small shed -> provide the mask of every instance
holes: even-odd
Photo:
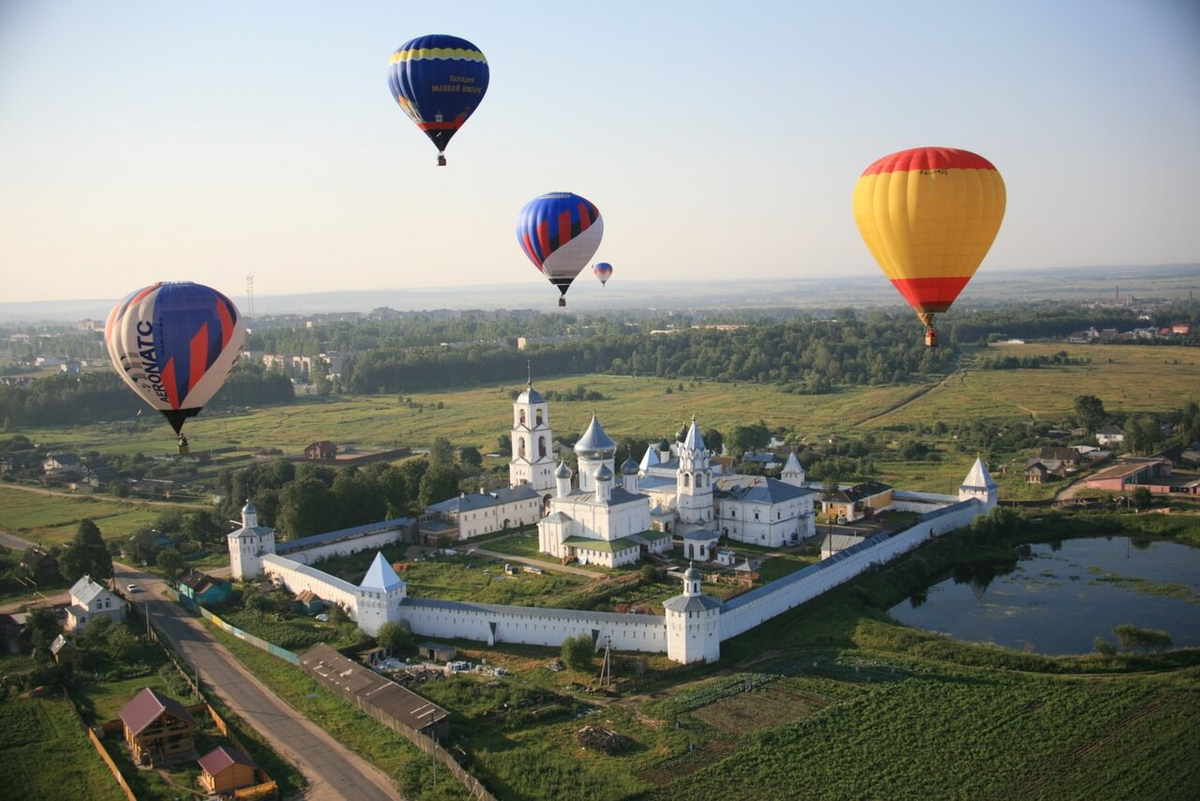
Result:
[[[73,661],[75,656],[75,647],[71,641],[66,639],[64,635],[59,634],[52,643],[50,647],[50,652],[57,664],[65,664]]]
[[[195,759],[194,734],[197,726],[192,715],[179,701],[164,695],[150,688],[145,688],[122,709],[119,716],[123,724],[125,737],[135,765],[150,765],[156,767]]]
[[[311,444],[305,448],[305,458],[309,460],[331,460],[336,458],[337,446],[332,442],[328,440],[322,440]]]
[[[735,551],[728,549],[722,549],[716,552],[716,560],[718,564],[731,567],[736,564],[737,557]]]
[[[683,542],[683,557],[689,560],[702,561],[709,561],[715,556],[719,535],[711,531],[701,529],[686,532],[681,535]]]
[[[257,784],[257,767],[251,758],[237,748],[222,745],[213,749],[198,760],[201,771],[199,779],[201,785],[208,794],[230,793],[235,790]]]
[[[440,644],[433,642],[426,642],[418,644],[418,653],[421,658],[432,661],[444,662],[448,662],[454,659],[457,655],[457,649],[453,646]]]
[[[322,599],[310,590],[304,590],[297,594],[295,599],[292,603],[292,608],[302,613],[311,615],[316,614],[327,608],[328,604]]]

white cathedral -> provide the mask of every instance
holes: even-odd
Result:
[[[814,502],[818,494],[808,488],[803,469],[792,453],[779,480],[768,477],[725,475],[706,446],[694,416],[683,440],[668,454],[660,454],[656,445],[650,443],[640,464],[628,459],[618,469],[614,462],[617,444],[605,433],[596,415],[574,447],[578,468],[577,484],[565,460],[555,465],[548,404],[530,383],[514,402],[510,472],[510,490],[527,487],[542,495],[544,516],[537,521],[540,551],[560,559],[613,567],[637,562],[646,555],[671,551],[673,533],[683,538],[685,558],[701,561],[714,559],[719,538],[772,547],[795,543],[815,533]],[[460,506],[472,496],[463,496],[456,505]]]

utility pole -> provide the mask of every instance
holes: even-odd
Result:
[[[606,687],[612,684],[613,680],[611,646],[611,636],[606,634],[606,643],[600,678],[600,686]]]

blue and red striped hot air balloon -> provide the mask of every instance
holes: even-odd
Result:
[[[614,271],[610,263],[604,262],[599,262],[593,268],[593,273],[600,281],[604,287]]]
[[[560,292],[559,306],[566,306],[565,295],[573,281],[594,255],[600,244],[603,232],[603,220],[596,206],[581,196],[568,192],[551,192],[533,199],[520,210],[516,226],[517,238],[524,253]]]
[[[210,287],[190,282],[160,282],[133,292],[113,308],[106,321],[105,340],[112,363],[125,382],[153,408],[163,414],[179,437],[180,453],[187,453],[187,441],[181,430],[186,419],[197,414],[219,389],[237,361],[245,333],[237,308],[228,297]]]
[[[401,108],[438,148],[438,166],[446,166],[444,151],[449,141],[481,103],[489,84],[489,69],[485,55],[473,44],[465,39],[448,35],[427,35],[410,40],[395,51],[389,63],[388,78],[392,95]]]

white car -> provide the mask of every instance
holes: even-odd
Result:
[[[126,590],[131,593],[136,593],[140,591],[139,587],[135,584],[128,584]]]

